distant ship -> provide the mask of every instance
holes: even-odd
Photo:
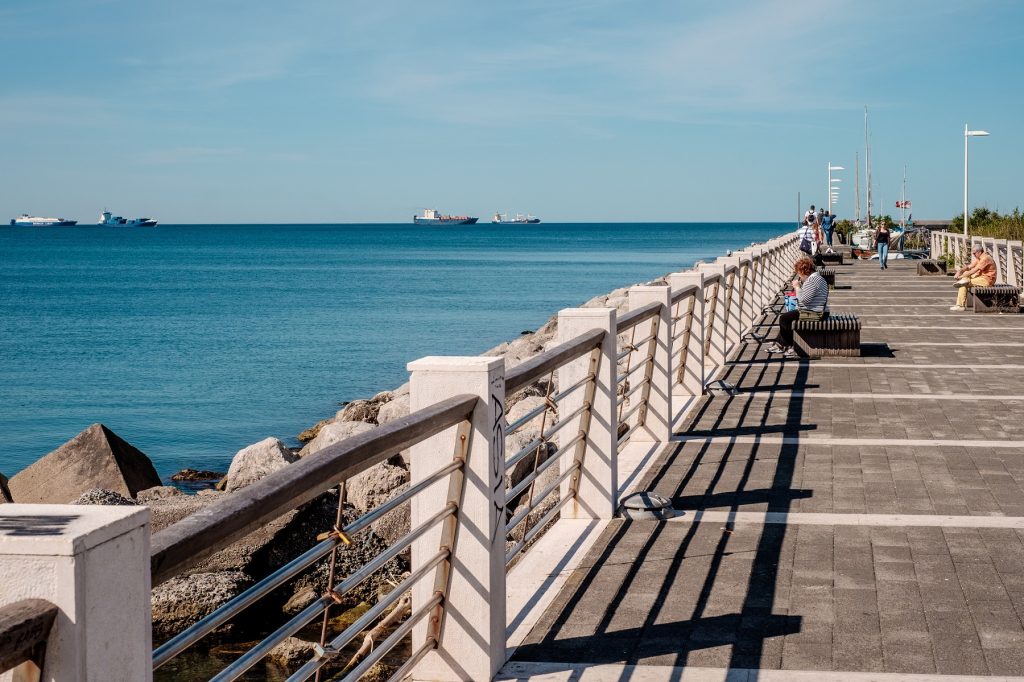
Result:
[[[421,225],[466,225],[475,224],[479,219],[475,217],[463,216],[441,215],[434,209],[425,209],[422,216],[413,216],[414,224]]]
[[[126,219],[120,216],[114,216],[108,211],[103,211],[97,224],[101,226],[145,227],[152,227],[156,225],[158,221],[148,218],[144,218]]]
[[[510,217],[506,214],[495,213],[491,221],[493,224],[532,224],[541,223],[540,219],[534,216],[518,214],[514,217]]]
[[[17,218],[10,220],[10,225],[15,226],[53,227],[76,226],[77,220],[69,220],[62,218],[52,218],[33,216],[27,214],[23,214]]]

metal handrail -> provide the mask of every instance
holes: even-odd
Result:
[[[563,497],[549,510],[544,514],[532,528],[525,533],[523,539],[516,543],[511,550],[506,553],[506,565],[512,561],[515,557],[541,531],[572,497]]]
[[[616,383],[621,383],[625,380],[630,376],[640,370],[645,370],[645,365],[642,361],[625,372],[618,374],[616,379]]]
[[[560,473],[558,477],[544,488],[539,494],[535,495],[535,504],[525,508],[511,518],[505,527],[506,533],[510,532],[520,523],[527,518],[530,513],[535,510],[544,499],[558,488],[562,482],[574,473],[579,469],[579,465],[575,463],[565,471]]]
[[[51,628],[59,610],[57,606],[43,599],[24,599],[0,607],[0,674],[29,661],[35,661],[41,665],[43,649],[46,645]]]
[[[518,463],[533,452],[574,418],[578,416],[590,408],[590,404],[584,401],[583,405],[564,417],[554,424],[546,431],[541,433],[538,437],[533,439],[505,462],[505,471],[508,471],[515,467]]]
[[[722,273],[716,273],[703,278],[703,283],[707,288],[707,285],[714,284],[720,282],[722,278]]]
[[[329,603],[333,603],[333,598],[325,596],[312,603],[212,678],[210,682],[225,682],[236,679],[263,658],[276,646],[300,630],[322,613]],[[375,571],[407,548],[422,534],[455,512],[455,507],[446,508],[405,536],[344,580],[330,591],[340,596],[359,584]],[[387,600],[395,593],[395,601],[405,590],[404,585],[410,585],[449,556],[448,549],[439,552],[432,561],[419,568],[363,616],[357,623],[366,618],[366,625],[374,619],[366,617],[374,613],[374,618],[393,602]],[[351,633],[353,638],[360,630]],[[349,632],[351,625],[342,635]]]
[[[606,331],[599,329],[593,329],[532,358],[508,370],[505,379],[505,386],[506,394],[510,395],[528,386],[535,381],[568,362],[578,358],[602,344]]]
[[[507,436],[517,431],[530,421],[538,416],[550,407],[545,401],[545,404],[540,405],[530,411],[506,427],[505,434]],[[571,386],[549,397],[551,402],[556,404],[572,392],[586,385],[586,383],[595,379],[594,375],[591,374],[584,377]]]
[[[620,424],[628,422],[629,418],[641,408],[646,402],[641,400],[637,402],[637,404],[627,412],[619,418],[618,423]]]
[[[624,402],[628,401],[631,396],[638,391],[643,390],[647,382],[643,381],[639,382],[627,392],[620,396],[620,401]]]
[[[506,492],[506,502],[514,499],[526,490],[532,482],[538,478],[541,473],[558,461],[559,457],[587,436],[584,434],[579,434],[560,448],[547,459],[538,465],[535,470],[522,479],[518,484]]]
[[[427,407],[366,433],[357,435],[325,448],[267,476],[262,479],[153,535],[151,560],[152,584],[156,586],[215,553],[259,527],[319,495],[339,481],[348,479],[394,454],[443,431],[469,418],[479,399],[472,395],[458,395]]]
[[[617,319],[616,333],[621,333],[630,329],[643,321],[651,318],[660,314],[662,302],[654,301],[634,310],[627,312]]]
[[[342,541],[336,536],[321,542],[250,587],[163,644],[153,652],[153,670],[158,668],[256,602],[325,556]],[[359,517],[342,529],[346,535],[353,536],[368,527],[376,520],[408,501],[417,494],[465,465],[461,460],[452,463],[412,486],[400,494]],[[417,536],[437,522],[451,515],[453,510],[445,508],[437,515],[420,526]],[[381,554],[387,554],[387,559],[380,561],[379,566],[403,551],[404,547],[393,548],[389,547]]]

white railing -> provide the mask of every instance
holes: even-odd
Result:
[[[506,572],[557,519],[613,519],[619,507],[619,456],[626,444],[668,442],[679,408],[695,404],[784,286],[798,253],[796,236],[791,234],[684,272],[669,275],[664,284],[632,287],[625,314],[606,308],[565,309],[558,314],[559,345],[508,371],[500,357],[427,357],[411,363],[411,415],[337,444],[280,470],[153,536],[149,571],[122,577],[132,583],[125,592],[142,594],[246,534],[337,485],[342,502],[345,480],[407,448],[411,480],[407,491],[346,525],[327,530],[314,546],[157,649],[145,666],[124,664],[134,679],[149,679],[152,671],[346,543],[359,541],[359,532],[403,503],[411,506],[411,531],[354,572],[331,581],[327,594],[281,625],[213,678],[234,680],[266,656],[275,645],[326,614],[332,604],[398,554],[411,549],[411,570],[395,590],[344,631],[333,634],[291,680],[307,680],[366,629],[379,622],[404,595],[412,593],[409,615],[343,678],[352,682],[405,637],[412,636],[411,655],[391,679],[489,680],[506,661]],[[148,627],[112,629],[110,646],[135,658],[150,650]],[[506,395],[542,386],[543,403],[508,424]],[[515,452],[505,452],[506,436],[540,420],[537,435]],[[83,582],[73,600],[86,606],[101,598],[110,610],[111,593]],[[130,600],[120,607],[134,610],[126,624],[148,618],[148,600]],[[40,514],[80,514],[81,507],[30,508],[35,524]],[[89,559],[120,567],[132,563],[109,551]],[[145,530],[145,509],[132,514],[135,535]],[[55,628],[74,631],[75,620],[58,618]],[[84,669],[67,680],[94,679],[94,671]],[[101,646],[105,633],[96,633],[94,645]],[[13,512],[29,505],[6,505]],[[138,545],[122,551],[139,554]]]

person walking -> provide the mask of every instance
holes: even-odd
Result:
[[[887,262],[889,251],[891,234],[886,222],[880,220],[879,227],[874,235],[873,246],[876,248],[879,259],[880,269],[887,269]]]
[[[835,215],[827,211],[823,216],[822,221],[822,226],[825,236],[825,240],[829,252],[832,252],[833,241],[834,223]]]
[[[798,356],[793,346],[793,323],[798,319],[825,319],[829,316],[828,303],[828,286],[826,281],[817,271],[811,258],[802,257],[793,265],[796,276],[792,283],[797,293],[797,310],[784,312],[779,317],[779,332],[777,338],[767,347],[768,353],[782,353],[785,358],[794,358]]]

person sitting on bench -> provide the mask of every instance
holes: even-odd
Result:
[[[954,275],[958,289],[956,303],[950,310],[955,311],[965,311],[968,291],[971,287],[986,287],[991,286],[995,283],[997,270],[995,262],[981,244],[975,244],[972,250],[972,260],[968,265],[958,270]]]
[[[815,319],[820,320],[828,318],[828,298],[829,292],[827,282],[816,270],[812,258],[802,257],[795,263],[794,268],[797,277],[792,283],[796,291],[798,304],[797,310],[784,312],[779,317],[779,333],[777,338],[767,349],[769,353],[783,353],[785,357],[798,357],[793,345],[793,323],[798,319]]]

